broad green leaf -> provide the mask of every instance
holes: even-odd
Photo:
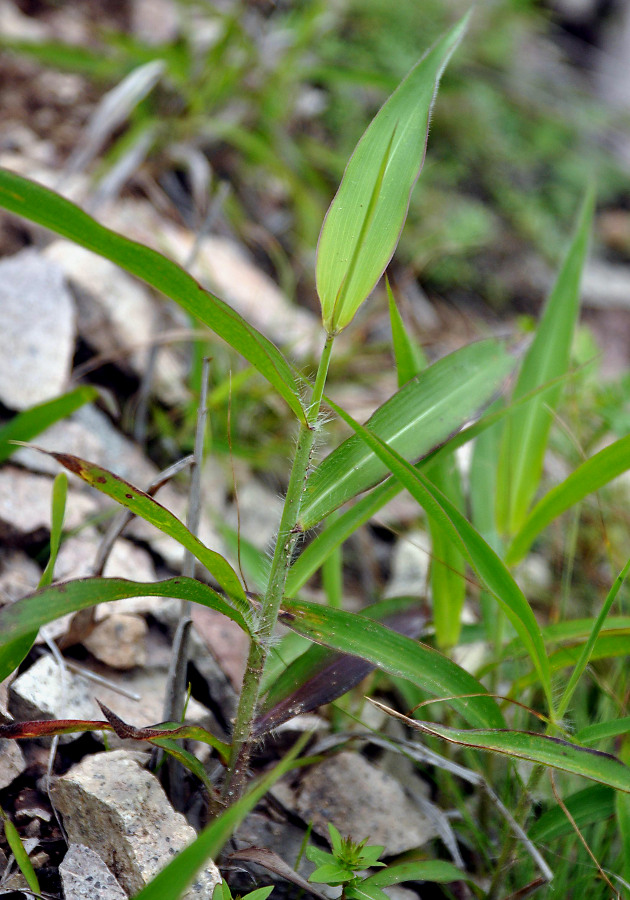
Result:
[[[59,583],[30,595],[0,609],[0,632],[3,646],[66,614],[114,600],[139,596],[161,596],[192,601],[219,611],[238,624],[246,633],[250,632],[249,626],[241,612],[233,607],[220,595],[210,587],[196,580],[181,576],[158,582],[136,582],[118,578],[88,578]]]
[[[565,481],[550,490],[534,507],[513,539],[507,552],[506,563],[512,567],[524,558],[536,537],[556,518],[590,494],[604,486],[630,468],[630,436],[626,436],[600,451],[581,464]]]
[[[234,570],[224,557],[208,548],[172,513],[147,493],[137,488],[104,468],[69,454],[51,452],[47,453],[67,469],[94,487],[174,539],[193,554],[202,563],[223,589],[240,607],[242,611],[247,611],[248,607],[243,588]]]
[[[336,405],[332,404],[335,410],[377,454],[429,515],[433,516],[455,543],[459,545],[479,577],[500,604],[527,648],[546,696],[550,712],[554,709],[547,656],[539,627],[532,610],[523,594],[503,562],[453,504],[418,471],[372,432],[361,426]]]
[[[433,619],[438,647],[445,648],[455,646],[459,640],[461,629],[461,617],[466,591],[466,560],[458,543],[454,542],[449,531],[445,531],[439,522],[429,515],[428,519],[432,550],[430,572]],[[428,469],[427,474],[435,488],[441,491],[460,512],[464,507],[464,500],[459,471],[455,457],[451,456],[432,464]]]
[[[5,461],[18,448],[10,441],[28,441],[58,421],[70,415],[86,403],[93,402],[98,396],[98,390],[91,386],[81,386],[75,390],[16,414],[10,421],[0,427],[0,463]]]
[[[346,168],[341,184],[326,215],[319,239],[316,267],[317,288],[322,308],[324,326],[329,334],[337,333],[346,326],[379,280],[393,254],[407,214],[410,195],[424,163],[430,114],[442,73],[465,31],[469,16],[465,17],[436,44],[411,71],[374,118],[358,144]]]
[[[3,821],[5,834],[7,842],[12,852],[18,867],[25,879],[31,891],[41,897],[41,891],[36,874],[28,854],[22,842],[18,832],[15,826],[3,809],[0,806],[0,817]]]
[[[609,787],[597,783],[575,793],[563,801],[580,829],[589,824],[606,820],[614,814],[615,808],[615,791]],[[538,842],[547,842],[556,838],[576,834],[562,807],[556,805],[541,815],[528,831],[528,837],[532,840]]]
[[[374,705],[401,720],[411,727],[425,734],[437,736],[453,744],[494,752],[513,758],[518,758],[584,777],[623,791],[630,793],[630,769],[613,755],[580,746],[561,739],[531,732],[485,729],[458,729],[434,723],[412,719],[372,700]]]
[[[283,624],[314,642],[369,661],[387,673],[408,679],[433,696],[448,699],[449,704],[470,724],[502,727],[503,721],[499,708],[480,683],[467,672],[434,649],[395,632],[364,616],[293,600],[284,600],[280,617]]]
[[[581,275],[588,248],[595,198],[593,190],[588,190],[578,218],[575,234],[543,314],[534,339],[526,355],[514,391],[514,399],[520,398],[538,386],[562,375],[568,371],[570,360],[570,350],[579,309]],[[522,526],[533,498],[538,488],[553,412],[562,391],[559,386],[543,398],[535,399],[508,419],[505,427],[498,465],[496,503],[498,529],[501,534],[510,536],[516,534]]]
[[[199,834],[195,841],[183,850],[145,887],[135,896],[133,900],[178,900],[192,881],[196,873],[208,859],[217,858],[224,845],[244,818],[264,796],[277,780],[293,767],[295,759],[300,752],[310,735],[304,735],[273,769],[250,788],[246,794],[217,818]]]
[[[0,169],[0,206],[42,226],[110,260],[172,299],[206,325],[251,363],[283,397],[301,422],[306,420],[300,397],[301,387],[291,366],[275,345],[259,332],[226,303],[206,290],[178,265],[160,253],[106,228],[74,204],[50,190],[5,169]]]
[[[457,881],[471,881],[470,875],[460,870],[452,863],[441,860],[417,860],[390,865],[364,880],[363,884],[381,887],[386,887],[408,881],[422,881],[438,883],[449,883]]]
[[[447,440],[471,418],[478,415],[501,388],[514,366],[514,360],[500,341],[488,340],[471,344],[443,358],[416,376],[374,412],[366,425],[407,459],[413,460],[426,455]],[[388,474],[388,468],[366,444],[353,434],[321,462],[308,478],[300,513],[300,527],[307,531],[340,505],[376,483]]]

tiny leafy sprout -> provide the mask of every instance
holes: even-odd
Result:
[[[328,827],[332,848],[331,854],[314,847],[307,847],[306,854],[308,859],[316,864],[318,868],[309,876],[309,881],[337,886],[344,885],[343,896],[347,898],[360,898],[373,895],[372,890],[368,891],[361,886],[363,879],[357,876],[357,872],[375,866],[385,866],[378,860],[385,847],[376,845],[366,846],[367,838],[359,843],[354,843],[350,837],[342,838],[335,826],[329,823]],[[379,898],[386,895],[377,888]]]
[[[267,900],[274,886],[268,886],[256,889],[242,896],[238,894],[236,898],[233,898],[231,891],[226,881],[224,879],[214,887],[212,900]]]

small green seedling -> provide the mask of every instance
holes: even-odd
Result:
[[[238,895],[236,900],[267,900],[273,889],[273,885],[256,889],[242,896]],[[212,900],[234,900],[232,893],[224,878],[220,883],[215,886],[213,893]]]
[[[368,879],[357,874],[373,866],[383,867],[385,863],[377,861],[385,849],[382,845],[367,845],[367,838],[356,844],[350,837],[342,838],[336,827],[329,822],[328,827],[332,848],[332,854],[310,846],[306,851],[307,858],[316,864],[317,868],[309,878],[310,882],[341,886],[343,900],[363,900],[367,898],[374,900],[386,900],[386,895],[378,886],[365,884]]]

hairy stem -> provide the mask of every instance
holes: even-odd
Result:
[[[297,444],[273,556],[268,584],[262,603],[261,619],[256,638],[251,644],[234,727],[229,765],[224,787],[224,797],[231,802],[239,798],[244,788],[251,748],[252,729],[259,697],[261,681],[272,635],[277,621],[294,550],[300,533],[297,525],[306,481],[316,438],[316,425],[320,410],[331,354],[334,336],[328,335],[321,357],[307,415],[307,424],[300,426]]]

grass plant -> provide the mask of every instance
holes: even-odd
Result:
[[[51,454],[60,465],[182,544],[209,572],[213,587],[183,575],[149,585],[124,579],[90,578],[50,585],[0,611],[0,672],[6,676],[26,656],[38,628],[62,615],[119,598],[141,595],[176,597],[210,607],[231,618],[249,637],[249,657],[229,746],[204,729],[173,722],[135,729],[104,708],[105,721],[24,722],[0,726],[0,736],[15,738],[107,729],[158,746],[198,774],[222,813],[138,895],[138,900],[176,900],[206,858],[219,851],[238,823],[277,778],[297,764],[305,739],[256,785],[247,784],[252,753],[261,736],[300,709],[306,711],[343,695],[370,667],[388,675],[412,716],[388,710],[422,735],[430,748],[459,748],[497,794],[513,803],[517,828],[529,830],[529,840],[551,841],[578,826],[595,829],[588,844],[621,896],[626,889],[627,864],[618,864],[629,835],[626,727],[615,722],[623,702],[617,684],[596,710],[601,719],[593,731],[584,686],[593,659],[613,660],[605,675],[614,681],[616,657],[626,652],[630,623],[611,618],[630,565],[618,565],[598,615],[561,621],[552,634],[515,579],[514,569],[551,522],[630,467],[627,436],[592,455],[540,499],[543,463],[553,422],[571,373],[571,350],[578,316],[580,278],[587,252],[595,198],[587,188],[565,257],[534,338],[521,357],[504,341],[486,338],[427,366],[389,296],[399,388],[362,426],[324,394],[336,336],[350,325],[392,258],[406,218],[411,194],[424,162],[429,121],[442,73],[467,29],[466,16],[432,46],[375,116],[352,155],[323,223],[317,252],[316,277],[323,327],[323,349],[313,381],[253,326],[171,260],[108,229],[63,197],[14,173],[0,170],[0,205],[111,260],[171,298],[243,356],[285,404],[298,433],[268,578],[257,595],[248,592],[232,562],[207,546],[150,495],[98,465],[64,453]],[[343,610],[333,566],[342,543],[404,487],[429,517],[433,544],[433,615],[437,648],[401,634],[385,623],[406,604],[396,597],[358,614]],[[439,785],[463,812],[462,834],[477,847],[485,865],[473,887],[479,897],[544,884],[525,852],[514,871],[506,866],[514,850],[512,836],[493,842],[483,808],[471,816],[455,775],[446,768]],[[402,880],[448,882],[472,877],[442,859],[395,864],[358,882],[352,864],[346,897],[382,898],[382,888]],[[482,632],[491,652],[487,680],[456,663],[453,648],[465,645],[468,634],[462,620],[463,601],[481,589]],[[226,767],[220,795],[194,757],[176,742],[184,738],[206,741]],[[327,407],[354,432],[321,462],[315,458]],[[307,603],[297,595],[311,575],[327,564],[330,605]],[[543,813],[532,825],[528,815],[545,771],[557,773]],[[290,628],[293,659],[278,678],[278,659],[292,657],[273,651],[278,622]],[[454,462],[455,450],[474,440],[471,486],[467,489]],[[34,437],[36,413],[6,427],[9,437]],[[569,868],[561,858],[558,878],[545,888],[551,897],[568,886]],[[345,678],[330,677],[343,655],[362,662],[359,670],[348,664]],[[601,825],[614,815],[619,833],[611,838]],[[301,554],[301,536],[325,523]],[[70,395],[54,416],[89,397]],[[607,753],[611,738],[620,738],[620,758]],[[343,856],[340,835],[332,835],[333,857]],[[535,767],[523,784],[519,768],[523,760]],[[571,670],[560,692],[556,674]],[[498,845],[504,866],[492,867]],[[511,397],[506,383],[518,368]],[[572,735],[568,716],[581,726]],[[590,867],[583,878],[602,875]]]

